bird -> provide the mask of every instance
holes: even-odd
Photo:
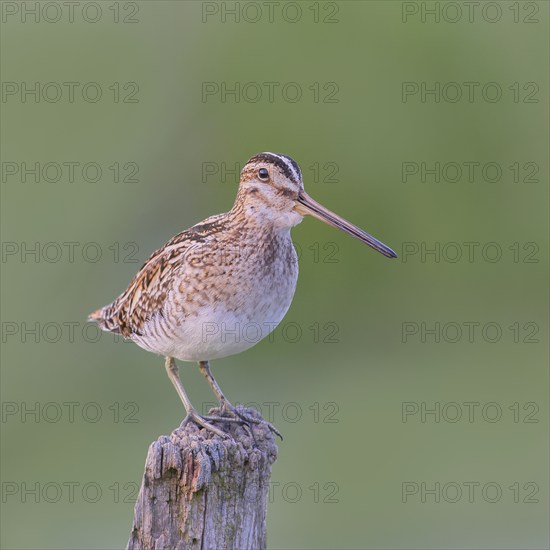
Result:
[[[223,438],[230,437],[215,424],[228,421],[240,422],[249,426],[264,421],[274,433],[281,435],[272,424],[249,415],[231,404],[222,391],[211,371],[210,362],[245,351],[270,334],[282,320],[291,305],[298,279],[298,258],[289,232],[307,216],[312,216],[354,237],[390,259],[398,256],[393,250],[358,227],[319,204],[305,192],[302,173],[297,162],[287,155],[269,152],[253,155],[242,168],[235,202],[228,212],[212,216],[173,237],[163,246],[152,253],[132,280],[126,290],[111,303],[90,314],[88,320],[97,323],[102,330],[122,335],[147,351],[164,356],[166,372],[187,411],[182,425],[191,422]],[[196,362],[220,403],[219,416],[202,416],[193,406],[181,381],[176,361]]]

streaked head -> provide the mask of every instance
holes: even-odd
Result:
[[[304,216],[311,215],[332,226],[343,231],[367,244],[387,257],[397,257],[394,251],[361,229],[327,209],[312,199],[304,190],[302,174],[298,164],[289,156],[275,153],[265,152],[254,156],[246,163],[241,172],[239,192],[237,200],[243,203],[246,213],[257,217],[262,221],[268,221],[279,228],[290,228],[301,222]]]

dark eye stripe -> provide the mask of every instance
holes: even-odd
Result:
[[[256,155],[249,160],[249,163],[265,162],[277,166],[282,171],[286,178],[297,184],[299,183],[296,178],[295,173],[301,175],[298,165],[289,157],[282,155],[279,156],[272,153],[261,153]],[[284,160],[279,157],[283,157],[289,161]],[[293,167],[295,171],[290,168],[289,165]]]
[[[284,188],[279,191],[280,193],[281,194],[286,197],[292,197],[296,196],[297,193],[294,190],[286,188]]]

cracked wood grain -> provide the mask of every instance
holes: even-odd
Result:
[[[135,507],[133,524],[127,550],[257,550],[266,548],[266,515],[271,467],[277,456],[277,447],[268,426],[253,424],[254,437],[240,424],[229,422],[220,426],[231,435],[231,439],[222,439],[191,423],[177,429],[169,436],[162,436],[149,447],[142,484]],[[260,419],[260,414],[251,409],[244,409],[248,415]],[[212,409],[211,414],[218,414],[218,409]]]

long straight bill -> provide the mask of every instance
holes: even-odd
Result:
[[[360,240],[387,257],[396,258],[397,254],[390,248],[372,236],[343,218],[332,212],[314,200],[306,193],[303,190],[298,197],[296,209],[301,215],[311,215],[332,226]]]

